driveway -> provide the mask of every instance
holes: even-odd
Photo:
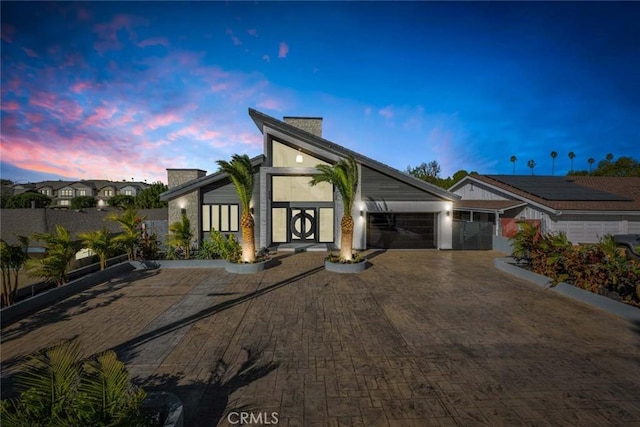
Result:
[[[537,425],[640,425],[640,328],[616,317],[510,276],[492,267],[496,252],[393,251],[369,253],[373,266],[359,275],[340,275],[323,271],[323,253],[286,254],[278,258],[278,266],[252,276],[231,275],[221,270],[190,269],[135,272],[118,280],[98,286],[2,330],[2,372],[5,391],[19,356],[66,338],[78,335],[86,355],[114,347],[137,381],[148,389],[169,389],[182,398],[186,412],[185,426],[231,425],[244,412],[252,412],[255,419],[286,426]]]

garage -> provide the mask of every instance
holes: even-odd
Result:
[[[386,212],[380,213],[367,213],[367,248],[376,249],[431,249],[437,247],[436,213],[402,213]]]

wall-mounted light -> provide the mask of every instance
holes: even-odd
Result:
[[[187,211],[186,208],[181,208],[181,214],[182,216],[186,215]]]
[[[253,216],[254,212],[254,208],[252,207],[250,207],[250,212]]]
[[[303,156],[301,154],[297,154],[299,155],[296,155],[296,160],[295,158],[296,163],[303,163]]]
[[[448,209],[446,212],[446,216],[449,217],[450,216],[450,212]]]
[[[363,217],[364,215],[364,210],[361,209],[360,212],[360,217]]]

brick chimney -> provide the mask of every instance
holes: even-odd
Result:
[[[318,137],[322,137],[322,125],[323,117],[297,117],[285,116],[283,118],[284,122],[291,125],[308,132]]]

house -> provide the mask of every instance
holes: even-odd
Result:
[[[250,108],[249,115],[263,136],[263,154],[251,159],[255,169],[255,184],[251,207],[256,226],[256,247],[313,246],[323,249],[337,247],[340,242],[340,222],[343,215],[343,207],[337,190],[325,183],[313,187],[309,185],[310,177],[317,173],[315,166],[319,164],[330,164],[352,155],[359,166],[359,186],[352,216],[355,222],[354,248],[426,248],[451,249],[452,204],[460,197],[323,138],[322,137],[322,118],[289,117],[279,120]],[[226,174],[219,172],[207,175],[205,171],[194,169],[168,169],[169,190],[161,195],[161,200],[169,201],[169,224],[178,221],[182,213],[188,216],[198,240],[207,239],[211,230],[240,235],[241,208],[234,188]]]
[[[623,234],[640,233],[640,177],[558,176],[477,175],[473,174],[466,177],[448,189],[462,198],[454,205],[454,220],[467,222],[480,221],[494,222],[493,234],[505,238],[512,237],[517,231],[516,220],[526,220],[539,225],[544,232],[564,232],[572,243],[594,243],[607,234]]]
[[[55,181],[50,180],[27,184],[15,184],[12,186],[14,194],[18,194],[27,191],[36,191],[51,198],[51,208],[69,208],[72,198],[82,196],[88,196],[96,198],[99,206],[107,206],[110,198],[116,195],[123,194],[130,195],[134,197],[142,190],[149,187],[148,183],[141,182],[133,182],[125,181],[117,182],[105,180]]]

